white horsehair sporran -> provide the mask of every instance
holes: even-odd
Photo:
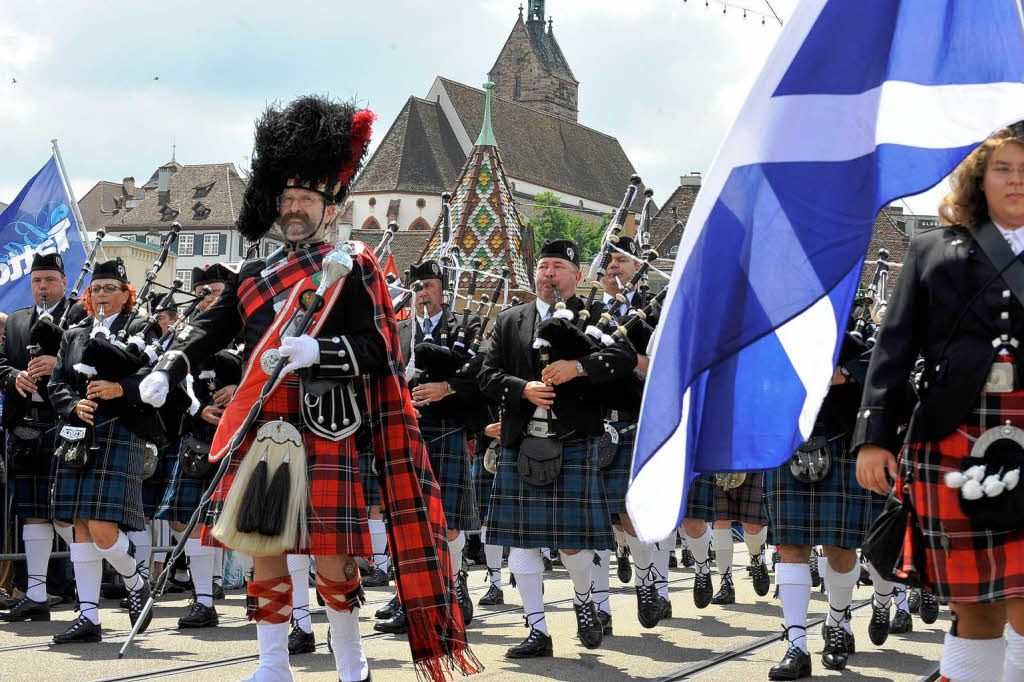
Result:
[[[309,543],[307,518],[308,490],[306,454],[301,433],[294,425],[282,420],[276,420],[264,424],[259,428],[250,447],[238,468],[224,503],[223,509],[212,530],[214,537],[227,546],[251,556],[273,556],[283,554],[297,547],[305,547]],[[237,527],[242,501],[256,467],[265,458],[269,472],[274,472],[280,466],[289,466],[290,487],[283,529],[281,535],[265,535],[259,532],[240,532]]]

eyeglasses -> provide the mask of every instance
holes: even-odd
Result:
[[[296,205],[303,209],[309,209],[321,204],[321,199],[317,197],[307,197],[281,196],[278,200],[278,205],[279,209],[287,208],[293,205]]]
[[[124,291],[123,287],[117,285],[110,284],[106,285],[94,285],[90,287],[91,294],[97,295],[103,292],[110,294],[114,293],[118,291]]]

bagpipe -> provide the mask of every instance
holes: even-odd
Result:
[[[201,420],[199,416],[206,407],[215,406],[214,397],[217,392],[226,386],[237,385],[242,381],[242,358],[235,349],[226,349],[216,353],[205,360],[197,377],[189,373],[185,379],[185,389],[191,403],[186,415],[182,416],[183,425],[181,447],[178,454],[179,465],[186,476],[193,478],[203,478],[212,470],[213,465],[209,460],[209,454],[216,426]]]
[[[398,222],[393,220],[389,223],[379,243],[374,249],[374,254],[378,261],[383,262],[391,251],[391,245],[396,233],[398,230]]]

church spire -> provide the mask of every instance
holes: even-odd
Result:
[[[495,87],[494,83],[489,80],[482,85],[485,90],[485,101],[482,127],[475,144],[478,146],[497,146],[497,141],[494,134],[491,119],[491,90]]]

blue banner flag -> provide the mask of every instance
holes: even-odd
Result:
[[[921,192],[943,179],[970,151],[994,131],[1024,117],[1024,48],[1019,0],[803,0],[789,20],[709,170],[686,225],[655,342],[639,427],[626,505],[642,540],[664,539],[683,519],[689,484],[698,473],[760,470],[781,465],[810,433],[829,386],[877,212],[893,199]]]
[[[29,181],[14,200],[0,215],[0,311],[8,313],[33,304],[29,271],[35,253],[61,253],[66,276],[72,281],[77,276],[86,259],[86,246],[82,243],[80,227],[75,218],[71,200],[63,184],[56,159],[52,157],[38,173]]]

